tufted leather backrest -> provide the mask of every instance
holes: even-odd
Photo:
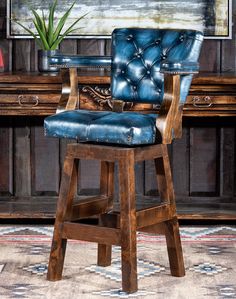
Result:
[[[199,57],[203,37],[201,32],[190,30],[156,29],[148,29],[131,28],[127,29],[114,29],[112,36],[112,70],[111,89],[113,98],[125,101],[161,104],[163,97],[163,75],[160,71],[160,64],[164,61],[176,63],[181,62],[197,62]],[[192,75],[181,75],[180,98],[180,102],[184,102],[188,93],[192,78]]]

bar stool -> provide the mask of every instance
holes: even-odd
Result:
[[[165,234],[171,274],[180,277],[185,275],[184,266],[170,165],[168,156],[167,145],[175,138],[181,137],[182,120],[182,108],[190,87],[193,73],[198,71],[198,60],[203,37],[202,33],[193,30],[125,28],[115,29],[112,35],[112,57],[95,57],[61,55],[55,56],[51,59],[52,64],[62,68],[70,68],[71,90],[71,103],[77,103],[77,81],[76,68],[86,66],[111,67],[111,90],[113,111],[91,111],[78,109],[66,111],[45,118],[45,135],[60,138],[76,138],[77,143],[68,144],[60,188],[47,279],[53,281],[61,279],[66,248],[67,239],[76,239],[94,242],[98,243],[98,265],[106,267],[111,264],[111,257],[112,245],[121,245],[122,283],[122,290],[131,293],[137,291],[137,255],[136,232],[140,231]],[[135,163],[145,160],[154,160],[160,200],[148,207],[137,207],[135,196]],[[76,202],[74,200],[77,184],[77,170],[80,159],[101,160],[100,195]],[[148,103],[152,105],[160,105],[159,113],[146,114],[132,111],[123,111],[125,102],[140,103]],[[114,162],[118,163],[119,193],[119,199],[118,210],[114,202]],[[96,215],[100,219],[97,225],[78,222],[77,220]],[[75,105],[69,105],[71,110]]]

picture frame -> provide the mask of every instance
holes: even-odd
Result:
[[[178,28],[186,28],[200,30],[204,32],[205,39],[232,39],[232,0],[135,0],[131,1],[123,0],[105,0],[98,2],[91,0],[80,0],[74,7],[68,20],[68,27],[78,17],[88,13],[88,15],[78,23],[79,27],[78,31],[68,36],[67,38],[110,38],[113,29],[119,27]],[[27,27],[32,29],[31,12],[29,7],[34,6],[39,13],[42,8],[45,12],[52,0],[41,0],[39,4],[32,0],[7,0],[7,38],[32,38],[23,28],[15,23],[14,19],[22,23]],[[73,2],[73,0],[58,0],[57,14],[59,18],[63,15],[63,10],[66,10]],[[176,1],[180,3],[176,7]],[[100,3],[99,7],[96,3]]]

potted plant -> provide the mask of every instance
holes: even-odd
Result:
[[[49,6],[48,11],[47,17],[42,9],[41,15],[38,14],[36,10],[31,7],[30,9],[34,17],[32,20],[36,31],[36,33],[22,24],[16,20],[12,20],[20,26],[26,30],[31,36],[33,36],[40,48],[38,52],[38,67],[39,71],[54,71],[58,70],[54,67],[51,67],[48,62],[48,57],[59,53],[58,49],[59,45],[66,36],[80,28],[74,28],[77,23],[83,18],[84,18],[86,14],[80,17],[64,30],[65,24],[74,6],[76,1],[75,0],[72,4],[64,14],[58,21],[55,25],[55,12],[58,0],[54,0],[54,2]]]

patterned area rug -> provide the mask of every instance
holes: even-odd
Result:
[[[139,292],[129,295],[120,291],[121,282],[120,259],[120,247],[113,246],[113,261],[111,266],[104,268],[96,266],[96,244],[78,241],[69,241],[62,280],[57,282],[50,282],[46,280],[47,265],[53,228],[49,226],[12,226],[0,225],[0,299],[17,298],[42,299],[56,299],[131,298],[189,299],[216,298],[222,299],[229,298],[236,298],[236,226],[181,227],[181,231],[186,271],[186,276],[182,278],[171,277],[169,268],[165,241],[164,237],[145,234],[138,234],[138,262]]]

